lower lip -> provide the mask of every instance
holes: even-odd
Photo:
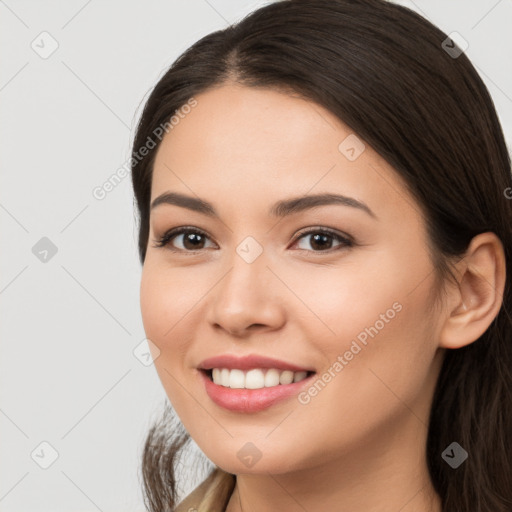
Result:
[[[215,384],[208,376],[205,371],[199,370],[200,375],[204,382],[206,391],[209,397],[218,405],[224,408],[235,412],[250,413],[261,411],[289,397],[296,395],[303,386],[307,385],[316,374],[314,373],[308,377],[298,382],[284,385],[280,385],[258,389],[234,389]]]

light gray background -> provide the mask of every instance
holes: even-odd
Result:
[[[206,33],[222,28],[266,2],[224,0],[152,1],[92,0],[48,1],[0,0],[0,41],[1,161],[0,216],[3,240],[1,252],[0,299],[2,306],[0,376],[1,402],[0,511],[130,512],[143,510],[141,486],[138,476],[143,439],[153,419],[159,415],[165,395],[153,366],[144,364],[144,335],[139,306],[140,267],[137,254],[132,190],[129,175],[101,201],[91,195],[130,157],[130,144],[143,99],[164,71],[181,52]],[[447,33],[457,31],[470,43],[466,53],[477,67],[493,97],[510,146],[512,131],[512,0],[417,0],[399,2],[423,14]],[[57,247],[57,253],[43,262],[32,252],[35,245],[45,236]],[[51,462],[52,449],[40,443],[48,442],[59,456],[46,470],[39,465]],[[54,39],[59,48],[46,59],[39,54],[50,50]]]

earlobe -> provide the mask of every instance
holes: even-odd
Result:
[[[467,345],[477,340],[489,327],[501,308],[506,278],[505,257],[502,242],[493,232],[486,232],[478,235],[473,238],[462,260],[457,263],[458,271],[458,287],[453,287],[449,293],[449,299],[446,303],[446,317],[440,333],[439,345],[444,348],[456,349]]]

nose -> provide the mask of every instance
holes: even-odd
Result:
[[[230,261],[231,267],[212,290],[207,315],[207,320],[214,328],[223,330],[234,336],[241,337],[246,337],[256,330],[261,331],[280,329],[285,321],[285,288],[283,284],[267,266],[268,262],[263,253],[252,263],[247,262],[236,253]]]

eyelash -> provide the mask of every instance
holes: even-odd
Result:
[[[298,249],[301,250],[307,250],[308,252],[321,253],[330,253],[345,248],[353,247],[355,244],[352,238],[348,235],[344,236],[337,232],[329,228],[319,226],[300,233],[294,240],[293,243],[294,244],[303,237],[314,234],[327,234],[334,238],[341,243],[339,246],[325,250],[315,251],[304,249]],[[170,241],[175,237],[181,234],[188,233],[197,234],[205,237],[210,238],[204,231],[191,227],[184,226],[169,230],[161,237],[156,240],[153,247],[158,248],[168,246]],[[180,249],[169,246],[168,249],[174,252],[197,254],[205,249],[191,250]]]

